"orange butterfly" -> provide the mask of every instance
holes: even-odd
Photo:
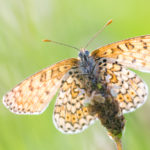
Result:
[[[117,112],[122,114],[130,112],[136,109],[140,106],[143,105],[147,98],[148,92],[148,88],[144,81],[133,72],[126,68],[131,68],[146,72],[150,72],[150,35],[145,35],[110,44],[95,50],[90,54],[87,50],[81,49],[79,53],[79,58],[71,58],[57,63],[33,75],[22,82],[6,94],[3,98],[4,105],[12,112],[16,114],[41,114],[48,106],[53,97],[59,88],[59,93],[55,105],[53,119],[56,126],[62,133],[77,133],[82,131],[86,128],[98,118],[98,115],[89,109],[89,106],[94,106],[98,104],[104,105],[109,96],[117,105]],[[106,24],[107,26],[110,22]]]

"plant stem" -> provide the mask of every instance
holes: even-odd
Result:
[[[124,150],[122,148],[122,144],[121,139],[117,138],[115,138],[115,142],[117,147],[117,150]]]

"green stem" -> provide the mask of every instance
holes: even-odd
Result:
[[[121,139],[117,138],[114,139],[117,147],[117,150],[124,150],[122,148],[122,144]]]

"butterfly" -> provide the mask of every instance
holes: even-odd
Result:
[[[16,114],[40,114],[45,111],[45,110],[58,90],[58,94],[54,109],[53,118],[54,123],[57,129],[63,133],[71,134],[78,133],[84,130],[98,119],[97,113],[93,113],[96,109],[94,104],[100,104],[100,106],[104,106],[105,102],[104,101],[109,99],[113,100],[119,113],[123,114],[131,112],[143,105],[147,99],[148,93],[148,88],[145,82],[140,77],[127,68],[132,68],[144,72],[150,72],[150,35],[145,35],[121,41],[104,46],[95,50],[90,53],[85,49],[81,49],[79,53],[79,58],[72,58],[64,60],[44,69],[37,73],[26,79],[6,94],[3,98],[3,104],[12,112]]]

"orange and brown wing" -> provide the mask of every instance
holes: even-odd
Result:
[[[41,113],[45,110],[53,96],[54,96],[59,87],[60,87],[61,81],[63,77],[73,66],[77,66],[78,64],[78,59],[72,58],[60,62],[49,67],[44,69],[28,78],[19,84],[5,95],[3,98],[3,102],[6,107],[12,112],[18,114],[37,114]]]
[[[89,108],[85,106],[85,102],[88,101],[90,101],[90,97],[88,96],[86,91],[85,88],[85,83],[83,82],[85,77],[82,74],[82,73],[79,68],[72,68],[63,78],[62,83],[56,102],[54,110],[53,119],[55,125],[57,129],[63,133],[69,134],[73,134],[78,133],[83,131],[87,128],[93,123],[95,122],[96,118],[96,116],[91,115],[88,109]],[[88,82],[86,85],[87,86]]]
[[[107,94],[111,94],[112,99],[118,102],[120,108],[123,113],[127,113],[131,112],[135,110],[141,106],[146,102],[148,95],[148,88],[145,82],[138,76],[133,72],[127,69],[127,68],[116,62],[112,63],[113,62],[109,62],[109,59],[102,58],[96,63],[98,64],[99,72],[99,76],[101,80],[100,84],[105,84],[105,87],[107,84],[107,89],[104,93],[105,94],[107,90],[108,92]]]
[[[91,54],[94,58],[103,57],[111,58],[123,65],[128,67],[131,68],[145,72],[150,72],[150,35],[144,35],[146,36],[141,36],[125,40],[110,44],[93,51]]]

